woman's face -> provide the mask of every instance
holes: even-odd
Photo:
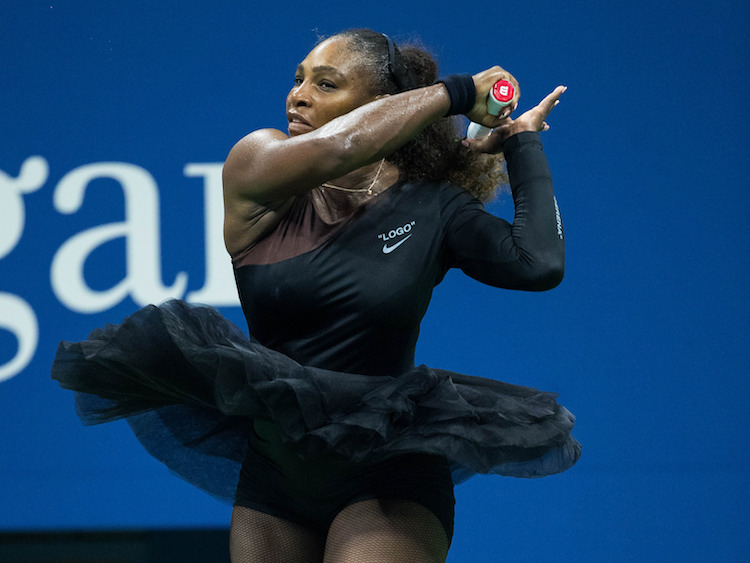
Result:
[[[374,99],[369,83],[361,65],[359,55],[352,50],[347,40],[334,37],[315,47],[297,67],[294,84],[287,97],[287,115],[289,122],[288,128],[290,136],[306,133]]]

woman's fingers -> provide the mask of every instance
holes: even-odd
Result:
[[[545,118],[558,103],[561,96],[568,88],[565,86],[558,86],[540,102],[539,106],[544,112]]]
[[[558,86],[549,94],[535,107],[528,111],[515,121],[527,122],[531,130],[546,131],[550,128],[545,120],[549,115],[554,107],[558,106],[560,97],[568,87]]]
[[[466,147],[477,152],[494,153],[501,152],[506,139],[513,135],[523,131],[535,131],[542,132],[547,131],[550,127],[546,120],[551,111],[558,105],[562,94],[568,89],[564,86],[558,86],[540,101],[538,105],[530,109],[514,120],[509,117],[504,117],[505,111],[496,119],[494,124],[487,124],[495,128],[490,135],[482,139],[466,139],[462,142]],[[514,110],[514,106],[509,106]]]

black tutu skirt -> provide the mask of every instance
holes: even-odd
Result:
[[[77,413],[85,424],[96,424],[125,418],[147,451],[188,482],[221,499],[232,502],[255,418],[275,423],[284,441],[292,445],[302,458],[329,453],[359,462],[376,462],[398,454],[421,452],[441,455],[450,461],[455,484],[477,473],[525,477],[539,477],[564,471],[579,459],[581,446],[570,434],[575,419],[571,413],[555,402],[555,394],[483,378],[419,366],[395,377],[358,375],[303,366],[245,336],[241,330],[210,307],[175,300],[143,308],[118,325],[108,325],[92,332],[86,341],[60,344],[51,375],[62,387],[75,391]]]

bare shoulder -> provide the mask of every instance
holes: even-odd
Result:
[[[243,153],[246,151],[255,151],[267,144],[288,139],[288,135],[280,130],[271,128],[263,128],[251,132],[237,142],[230,153],[230,157],[234,153]]]
[[[225,245],[231,256],[248,247],[248,246],[274,228],[292,205],[294,198],[289,196],[262,201],[257,201],[248,185],[247,170],[263,167],[264,153],[274,144],[288,140],[287,134],[275,129],[260,129],[248,134],[235,144],[225,162],[223,170],[223,182],[225,213],[224,228]]]
[[[280,130],[272,129],[260,129],[250,133],[238,141],[230,151],[224,164],[223,173],[223,180],[225,195],[234,195],[242,197],[244,193],[247,167],[254,165],[263,160],[265,152],[275,144],[288,139],[287,135]]]

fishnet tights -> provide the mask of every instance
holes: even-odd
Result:
[[[303,526],[241,506],[234,507],[231,526],[230,549],[231,563],[443,563],[447,555],[449,542],[441,523],[432,512],[413,501],[372,499],[350,505],[336,516],[326,536]]]
[[[230,555],[232,563],[303,563],[323,561],[325,539],[315,532],[303,526],[242,506],[235,506],[233,510],[230,531]]]

